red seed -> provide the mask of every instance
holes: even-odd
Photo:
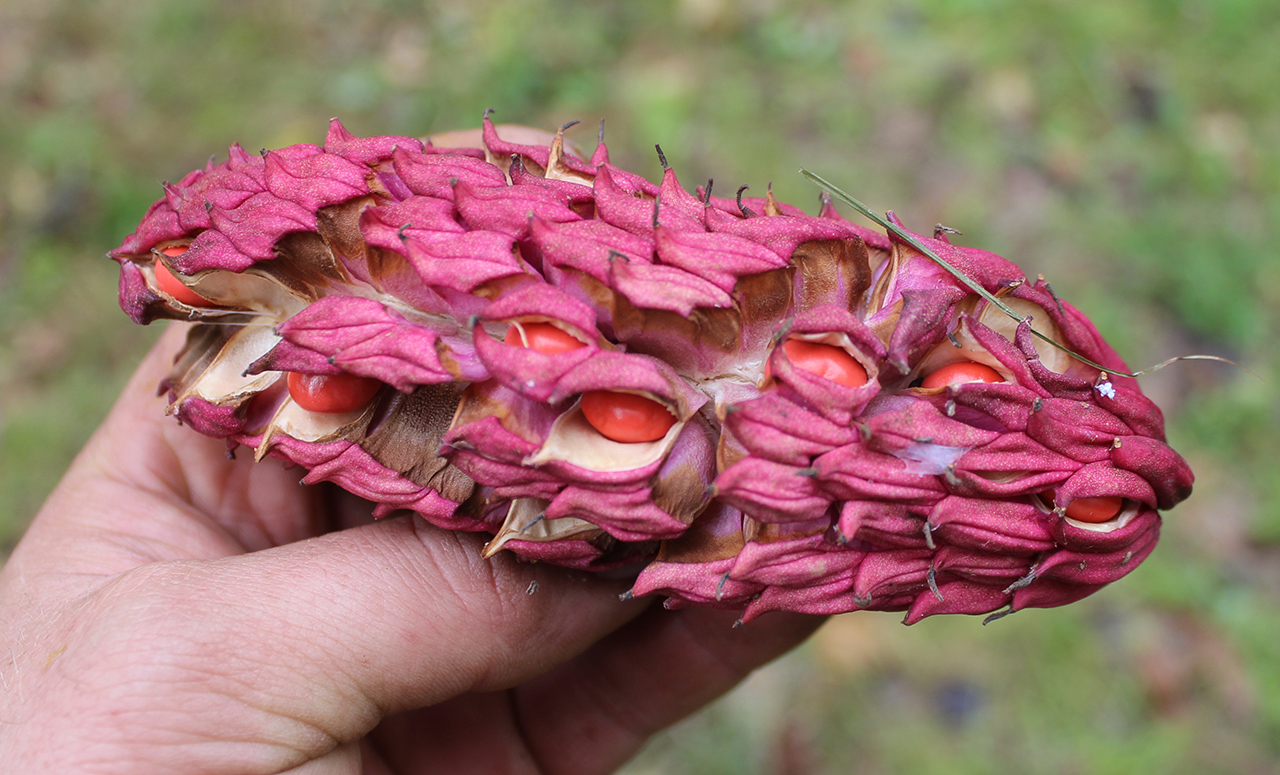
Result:
[[[929,389],[942,388],[948,386],[974,382],[993,383],[1003,382],[1004,378],[994,369],[986,365],[970,361],[960,361],[942,367],[927,375],[922,382],[921,387]]]
[[[1120,513],[1123,503],[1122,498],[1114,496],[1078,498],[1071,501],[1067,506],[1065,512],[1066,516],[1076,521],[1090,523],[1102,523],[1107,522],[1114,518]]]
[[[581,408],[586,420],[602,435],[614,441],[629,443],[654,441],[663,438],[677,420],[666,407],[656,401],[636,394],[610,391],[589,391],[582,395]]]
[[[350,412],[365,406],[384,384],[377,380],[345,373],[333,375],[320,375],[288,372],[287,384],[290,395],[297,404],[308,411],[333,414]]]
[[[515,324],[509,327],[504,338],[505,343],[512,346],[525,347],[520,335],[520,328],[523,329],[525,337],[528,341],[528,348],[543,354],[557,354],[585,347],[585,344],[562,329],[550,323],[521,323],[519,329]]]
[[[795,339],[788,339],[781,345],[790,363],[798,368],[847,387],[859,387],[867,383],[867,371],[846,351],[840,347],[832,345]]]
[[[201,296],[184,284],[161,261],[154,261],[153,266],[153,271],[158,288],[179,302],[192,307],[207,307],[216,306],[215,303]],[[180,255],[187,250],[187,246],[170,246],[159,251],[169,257]]]
[[[1123,498],[1116,496],[1091,497],[1077,498],[1069,502],[1065,510],[1065,516],[1076,521],[1095,524],[1108,522],[1117,516],[1123,508]],[[1052,509],[1056,495],[1054,490],[1045,490],[1040,496]]]

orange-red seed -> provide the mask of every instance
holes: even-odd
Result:
[[[543,354],[557,354],[585,347],[585,344],[562,329],[550,323],[522,323],[518,329],[514,324],[509,327],[504,338],[505,343],[512,346],[525,347],[520,335],[520,328],[522,328],[529,348]]]
[[[581,409],[588,423],[605,437],[618,442],[630,443],[654,441],[663,438],[677,420],[666,407],[656,401],[636,394],[611,391],[588,391],[582,395]]]
[[[205,307],[216,306],[213,302],[198,294],[187,286],[180,280],[160,261],[155,261],[152,266],[157,286],[165,293],[176,300],[188,306],[195,307]],[[160,252],[166,256],[173,257],[186,252],[187,246],[174,246],[165,247]]]
[[[350,412],[365,406],[384,384],[377,380],[345,373],[333,375],[322,375],[288,372],[287,384],[290,395],[297,404],[308,411],[333,414]]]
[[[932,372],[923,379],[921,387],[931,389],[972,382],[999,383],[1005,380],[993,367],[971,361],[960,361],[942,367]]]

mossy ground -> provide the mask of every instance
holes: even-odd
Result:
[[[359,134],[412,133],[475,125],[488,106],[499,120],[550,127],[581,118],[575,138],[589,149],[602,116],[616,163],[657,176],[656,141],[689,188],[713,176],[719,193],[772,186],[784,201],[816,203],[818,193],[794,172],[804,165],[923,232],[938,221],[966,232],[961,241],[1004,253],[1086,311],[1135,367],[1189,352],[1215,353],[1245,363],[1261,380],[1220,364],[1189,362],[1145,378],[1143,386],[1167,408],[1171,439],[1199,473],[1196,496],[1167,515],[1164,544],[1132,577],[1067,610],[1025,612],[982,628],[976,619],[929,620],[908,630],[886,615],[836,618],[806,649],[758,675],[732,698],[675,730],[630,766],[631,773],[1131,773],[1270,773],[1280,756],[1280,390],[1280,264],[1276,226],[1280,219],[1280,46],[1280,6],[1265,0],[1102,2],[911,0],[895,3],[693,0],[655,3],[319,1],[286,3],[52,0],[0,10],[0,524],[0,541],[10,547],[158,331],[134,327],[115,307],[115,267],[102,256],[131,230],[165,179],[175,179],[236,140],[249,149],[320,140],[331,115]]]

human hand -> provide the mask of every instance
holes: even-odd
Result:
[[[149,355],[102,426],[80,454],[0,574],[0,687],[0,762],[20,773],[407,773],[432,772],[592,773],[613,771],[650,736],[726,691],[756,667],[799,643],[821,622],[818,618],[776,613],[732,630],[735,612],[694,609],[666,611],[645,601],[618,602],[627,584],[517,561],[506,554],[481,560],[482,536],[438,530],[413,515],[372,521],[370,505],[328,485],[299,487],[301,472],[244,455],[228,461],[223,442],[200,436],[166,418],[153,391],[182,340],[175,326]]]

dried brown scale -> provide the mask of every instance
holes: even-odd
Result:
[[[527,558],[592,570],[643,564],[631,594],[664,594],[670,603],[742,608],[744,620],[777,608],[814,613],[904,609],[909,623],[935,613],[987,613],[1071,602],[1130,572],[1156,545],[1160,515],[1191,493],[1192,473],[1164,441],[1162,416],[1130,378],[1107,375],[1034,337],[1030,326],[1088,360],[1121,372],[1125,365],[1080,312],[999,255],[951,244],[948,228],[918,240],[1029,321],[1013,321],[901,237],[845,222],[825,197],[817,217],[766,197],[714,197],[711,181],[691,195],[663,159],[658,183],[612,166],[603,142],[586,161],[556,135],[493,125],[486,114],[483,130],[436,145],[405,137],[355,138],[334,121],[324,146],[301,145],[253,156],[235,146],[226,164],[211,164],[170,186],[113,256],[121,265],[121,306],[140,324],[166,317],[197,322],[167,381],[172,413],[196,430],[304,466],[307,482],[328,480],[377,503],[379,515],[407,509],[444,528],[490,532],[489,553],[507,549]],[[922,377],[967,362],[999,380],[920,388]],[[328,376],[318,403],[303,407],[285,384],[287,372]],[[647,406],[645,420],[584,409],[585,393],[599,406]],[[1087,517],[1073,503],[1119,498],[1120,512]],[[156,272],[160,263],[195,294],[169,295]],[[546,330],[565,343],[545,352],[529,333]],[[343,399],[343,384],[372,385],[371,398]],[[659,423],[631,442],[626,422]]]

